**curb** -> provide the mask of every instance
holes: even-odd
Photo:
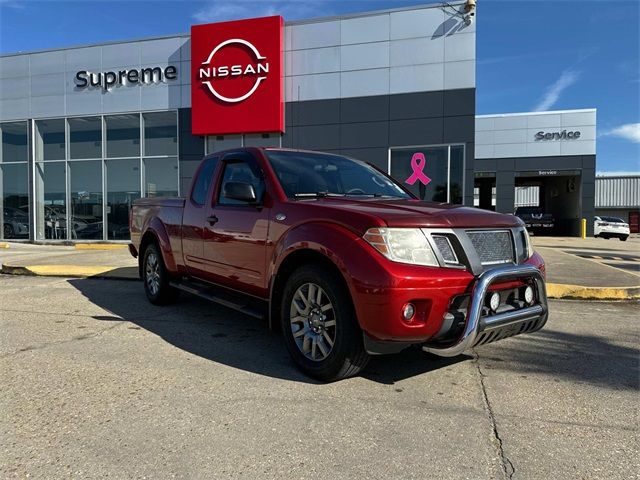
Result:
[[[79,278],[102,278],[124,280],[139,280],[138,267],[117,267],[95,266],[61,265],[12,266],[4,264],[0,269],[0,274],[14,275],[56,277]],[[552,283],[546,283],[548,297],[552,299],[606,300],[635,300],[640,299],[640,286],[632,287],[588,287],[584,286]]]
[[[83,244],[75,244],[74,248],[77,250],[117,250],[126,249],[129,247],[124,244],[108,244],[88,243]]]
[[[633,300],[640,299],[640,286],[630,287],[589,287],[577,285],[546,283],[547,297],[554,299],[569,299],[592,300]]]
[[[102,278],[124,280],[139,280],[138,267],[116,267],[94,266],[64,265],[45,265],[15,266],[4,264],[0,267],[0,274],[27,276],[58,277],[77,278]]]

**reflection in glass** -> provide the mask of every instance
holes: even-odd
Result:
[[[106,125],[106,137],[107,157],[111,158],[120,157],[140,156],[140,123],[139,114],[128,114],[126,115],[113,115],[105,117]]]
[[[101,161],[80,161],[76,162],[69,162],[70,176],[70,191],[71,239],[95,239],[99,240],[103,238],[102,185],[102,170]]]
[[[106,160],[106,167],[107,193],[107,239],[130,239],[128,222],[131,205],[134,200],[140,197],[140,159],[125,159],[121,160]]]
[[[101,117],[90,117],[88,118],[72,118],[68,120],[69,126],[70,159],[89,159],[102,157],[101,140],[102,136]]]
[[[464,146],[460,145],[455,146],[451,146],[450,155],[450,172],[449,176],[450,180],[450,198],[449,203],[456,204],[463,204],[463,195],[464,167]]]
[[[65,166],[65,162],[58,162],[44,163],[40,162],[36,164],[35,174],[36,190],[36,204],[37,227],[36,229],[37,239],[67,239],[66,224],[66,208],[65,193],[66,189]]]
[[[144,159],[145,171],[145,193],[147,197],[169,197],[178,195],[178,166],[176,157],[163,158]]]
[[[143,114],[145,147],[144,152],[145,156],[156,156],[177,155],[177,115],[174,110],[173,112],[161,112],[147,113]]]
[[[423,200],[438,202],[447,202],[447,180],[448,146],[440,147],[419,147],[407,149],[393,149],[391,152],[391,176],[401,183],[419,198]],[[419,181],[411,185],[405,181],[413,175],[412,158],[415,153],[422,153],[425,155],[426,163],[420,170],[432,181],[426,185]]]
[[[65,160],[65,123],[64,119],[54,119],[52,120],[42,120],[36,121],[36,160]]]
[[[0,233],[0,238],[9,239],[28,238],[29,234],[29,227],[28,186],[28,165],[25,163],[8,164],[0,165],[0,217],[3,227]]]
[[[4,123],[0,125],[0,130],[2,137],[2,149],[0,159],[1,162],[7,163],[11,162],[28,161],[28,145],[27,122],[13,122],[11,123]]]

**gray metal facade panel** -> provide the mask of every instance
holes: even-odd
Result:
[[[418,118],[430,118],[434,117],[438,118],[444,116],[444,91],[437,91],[435,92],[428,92],[414,93],[398,94],[390,96],[390,110],[389,115],[391,120]]]
[[[340,100],[340,122],[344,123],[374,121],[389,121],[389,96],[377,96],[375,97],[361,97],[344,99]]]
[[[399,146],[432,145],[443,144],[443,118],[422,118],[419,119],[391,120],[389,128],[389,142],[390,146]]]
[[[596,177],[595,182],[595,208],[640,208],[640,174],[633,176]]]
[[[340,148],[357,148],[365,146],[370,147],[388,147],[389,143],[389,122],[363,122],[361,123],[342,123],[340,126]]]

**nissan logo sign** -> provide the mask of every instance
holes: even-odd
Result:
[[[223,102],[230,103],[236,103],[244,101],[252,95],[266,78],[269,72],[269,63],[266,57],[260,54],[257,48],[251,43],[242,39],[234,38],[222,42],[215,47],[209,55],[206,61],[201,64],[198,73],[198,77],[201,81],[217,99]],[[226,64],[218,65],[215,62],[215,56],[220,50],[231,45],[238,45],[247,47],[253,58],[251,63],[227,65]],[[232,97],[222,95],[216,88],[217,81],[226,78],[235,78],[255,78],[254,82],[247,92],[241,95]]]
[[[581,131],[570,131],[564,130],[561,132],[548,132],[540,131],[535,134],[535,140],[538,141],[569,140],[578,140],[581,136]]]

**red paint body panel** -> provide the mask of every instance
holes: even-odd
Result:
[[[220,158],[237,153],[250,153],[262,170],[266,186],[265,199],[262,206],[217,206],[216,201],[223,167],[219,165],[206,206],[197,206],[190,200],[145,199],[134,202],[131,221],[132,243],[139,253],[142,236],[148,232],[157,237],[168,269],[174,274],[188,275],[265,299],[270,299],[270,289],[281,266],[290,254],[303,250],[309,250],[322,255],[339,269],[349,289],[361,328],[373,338],[384,341],[425,342],[440,331],[444,317],[454,297],[470,293],[475,281],[474,274],[462,269],[429,267],[392,262],[363,240],[362,235],[372,227],[486,228],[511,228],[523,225],[517,217],[472,208],[407,200],[327,198],[291,200],[286,197],[262,150],[257,148],[244,148],[230,153],[220,152]],[[401,319],[401,309],[409,301],[417,306],[416,318],[408,323]],[[535,252],[527,262],[544,272],[544,260]],[[492,290],[510,289],[523,285],[518,280],[491,286]],[[206,226],[205,218],[214,214],[220,219],[213,227]]]

